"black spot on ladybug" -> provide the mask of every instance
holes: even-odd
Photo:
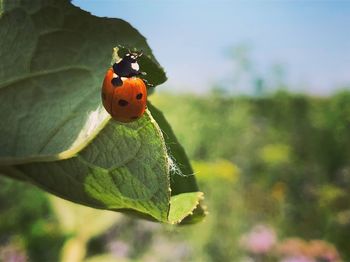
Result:
[[[126,100],[120,99],[118,102],[119,106],[123,106],[123,107],[128,105],[129,104]]]
[[[142,98],[143,94],[142,93],[138,93],[140,94],[137,94],[136,99],[140,100]]]
[[[132,119],[138,119],[138,116],[134,116],[132,117],[130,118]]]
[[[106,100],[106,94],[104,93],[102,93],[102,99],[105,100]]]

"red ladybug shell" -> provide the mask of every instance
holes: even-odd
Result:
[[[112,117],[114,119],[121,122],[129,122],[134,121],[143,115],[146,108],[147,91],[146,86],[142,79],[135,77],[127,78],[123,79],[123,85],[115,87],[111,82],[114,73],[111,67],[107,72],[105,76],[102,88],[102,98],[103,104],[105,108]]]

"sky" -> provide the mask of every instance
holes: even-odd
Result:
[[[296,1],[271,1],[187,0],[73,0],[73,4],[97,16],[122,18],[138,29],[141,34],[145,36],[157,59],[167,72],[168,81],[160,88],[177,92],[189,92],[202,93],[208,91],[215,85],[225,86],[237,93],[250,93],[249,85],[233,83],[237,73],[230,51],[237,46],[249,46],[249,56],[254,66],[253,70],[256,75],[269,76],[274,65],[282,65],[285,73],[285,79],[293,91],[324,95],[332,93],[335,89],[350,86],[350,1],[338,1],[334,0],[324,1]]]

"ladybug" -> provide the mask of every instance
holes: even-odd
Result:
[[[125,123],[134,121],[142,116],[146,108],[147,90],[145,82],[140,78],[134,76],[126,78],[122,77],[122,86],[115,87],[112,80],[115,76],[113,68],[109,68],[107,72],[104,79],[101,93],[103,105],[109,114],[111,114],[112,118],[120,122],[124,122]]]
[[[129,52],[125,54],[123,58],[119,61],[115,63],[114,63],[112,67],[115,74],[115,75],[112,80],[113,85],[116,86],[120,86],[123,84],[121,78],[124,77],[130,78],[131,77],[142,75],[146,75],[146,73],[145,72],[141,72],[140,69],[137,59],[143,55],[143,52],[131,52],[129,49]]]

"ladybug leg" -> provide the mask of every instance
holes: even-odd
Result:
[[[148,87],[153,87],[155,86],[147,81],[149,80],[143,79],[142,79],[147,86]]]
[[[123,82],[121,78],[118,76],[117,77],[113,77],[111,81],[112,85],[115,87],[117,87],[122,86]]]

